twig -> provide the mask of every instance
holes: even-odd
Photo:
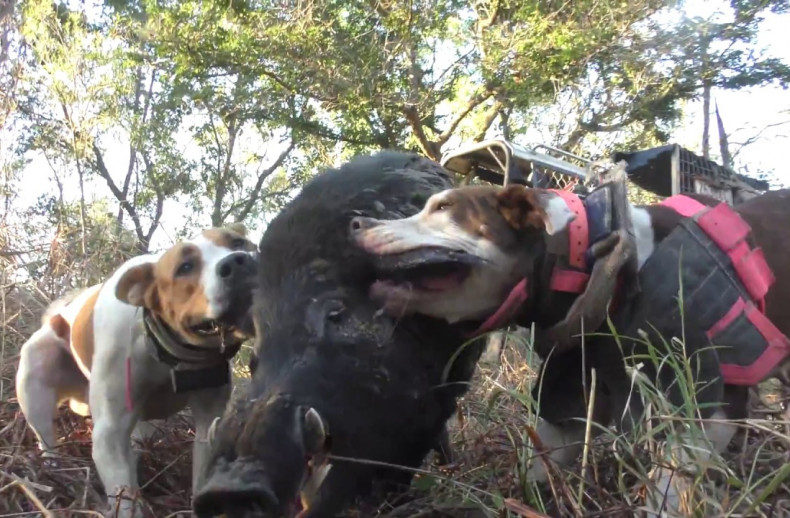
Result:
[[[175,464],[186,455],[189,451],[188,450],[182,453],[158,472],[151,478],[140,487],[140,491],[144,489],[155,480]]]
[[[48,510],[36,495],[32,489],[28,486],[26,482],[17,477],[17,484],[22,490],[26,495],[31,502],[41,513],[44,518],[54,518],[54,514]]]
[[[590,397],[588,405],[587,417],[585,431],[585,439],[583,447],[582,466],[578,494],[578,501],[581,506],[584,490],[584,485],[586,478],[586,472],[588,465],[589,451],[591,440],[591,431],[592,419],[596,395],[596,368],[591,368],[591,378]]]

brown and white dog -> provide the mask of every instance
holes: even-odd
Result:
[[[483,321],[500,309],[514,287],[524,278],[533,279],[550,249],[552,237],[569,227],[576,217],[562,197],[554,192],[515,185],[504,188],[489,186],[462,187],[441,192],[430,198],[421,212],[411,217],[398,220],[380,220],[358,217],[351,221],[351,240],[374,256],[378,269],[378,279],[371,287],[371,297],[383,304],[385,311],[393,315],[420,313],[452,322]],[[790,248],[790,227],[783,222],[790,221],[790,190],[770,192],[739,204],[735,209],[752,229],[752,237],[762,248],[766,261],[774,271],[776,282],[766,298],[766,315],[786,337],[790,332],[790,264],[787,259]],[[628,205],[636,240],[638,265],[641,269],[658,245],[678,224],[683,217],[668,207],[659,205],[638,207]],[[575,460],[581,451],[584,435],[583,425],[559,427],[540,419],[537,430],[552,459],[560,465]],[[714,450],[723,451],[735,433],[735,427],[714,422],[705,428]],[[562,318],[563,314],[551,314],[551,308],[532,307],[530,321],[499,322],[541,326],[541,318],[548,325]],[[531,469],[533,479],[546,479],[543,464],[535,461]],[[715,206],[719,201],[702,196],[690,196],[707,206]],[[670,473],[659,480],[660,491],[666,491]],[[669,495],[668,508],[676,504],[677,495]],[[720,408],[712,417],[719,418],[729,414]],[[735,409],[736,415],[745,409]]]
[[[221,379],[223,372],[229,376],[227,359],[218,352],[227,346],[236,348],[253,332],[248,325],[257,249],[245,236],[245,228],[238,224],[206,230],[191,240],[180,242],[166,251],[136,257],[126,262],[105,282],[80,291],[54,303],[44,315],[42,325],[22,347],[16,381],[18,402],[45,455],[54,456],[57,441],[52,419],[60,402],[68,401],[76,413],[93,416],[92,455],[112,508],[120,510],[118,516],[142,516],[134,499],[137,492],[136,460],[130,437],[142,437],[152,430],[146,421],[165,418],[190,405],[195,423],[193,467],[193,489],[196,485],[208,453],[208,436],[211,423],[223,413],[232,387]],[[204,359],[218,369],[220,381],[207,388],[175,392],[170,365],[155,357],[150,348],[162,347],[163,341],[171,359],[180,360],[179,351],[189,352],[191,366]],[[156,334],[149,333],[152,325],[157,327]]]

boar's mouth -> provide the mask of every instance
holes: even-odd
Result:
[[[324,464],[310,470],[308,477],[292,501],[281,504],[267,483],[265,476],[260,476],[251,481],[243,482],[233,474],[234,468],[213,476],[195,497],[194,506],[195,515],[200,518],[301,518],[311,509],[311,505],[317,497],[319,489],[330,469],[331,464]]]
[[[272,412],[269,417],[277,420],[287,434],[278,436],[280,453],[290,452],[283,457],[286,463],[267,463],[262,457],[245,455],[230,460],[219,457],[211,467],[210,475],[196,495],[193,506],[195,514],[201,518],[217,517],[230,518],[301,518],[318,499],[321,486],[331,467],[328,461],[330,439],[325,422],[314,408],[292,404],[287,397],[275,396],[265,403],[263,413]],[[224,419],[216,418],[208,432],[209,444],[213,443],[217,434],[218,423]],[[288,423],[288,418],[297,420]]]
[[[194,510],[196,515],[201,518],[212,518],[216,517],[231,518],[250,518],[279,517],[276,511],[279,507],[278,499],[270,488],[266,476],[253,460],[246,461],[239,459],[220,469],[215,470],[210,478],[196,495],[194,501]]]
[[[481,258],[463,251],[436,246],[426,246],[403,252],[375,257],[375,269],[379,281],[398,286],[407,285],[411,288],[423,291],[445,291],[460,286],[472,272],[474,267],[482,265],[485,261]]]

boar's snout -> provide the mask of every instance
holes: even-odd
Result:
[[[318,497],[320,487],[331,466],[327,464],[328,438],[326,425],[317,411],[309,406],[300,405],[287,395],[277,394],[265,400],[257,400],[244,415],[231,415],[214,422],[209,431],[209,440],[214,451],[205,476],[205,481],[195,495],[193,509],[198,518],[274,518],[302,516]]]
[[[211,518],[222,516],[229,518],[254,518],[275,517],[267,511],[278,508],[278,500],[268,484],[268,480],[262,474],[260,469],[255,469],[253,465],[238,461],[233,463],[226,469],[215,471],[195,496],[194,505],[195,514],[200,518]]]

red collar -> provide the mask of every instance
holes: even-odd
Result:
[[[569,252],[568,261],[570,266],[576,269],[564,269],[555,267],[549,283],[549,290],[574,293],[582,293],[586,287],[589,277],[586,271],[585,253],[589,247],[589,232],[586,209],[580,197],[570,191],[551,189],[552,192],[560,196],[576,217],[568,226]],[[500,307],[475,330],[466,336],[473,337],[504,327],[510,322],[524,303],[529,299],[528,280],[524,278],[514,287]]]

